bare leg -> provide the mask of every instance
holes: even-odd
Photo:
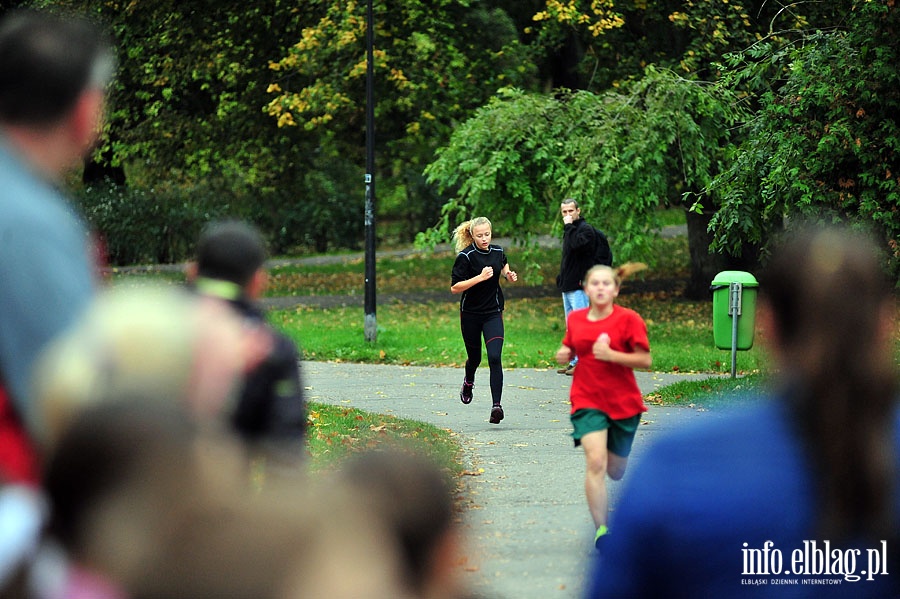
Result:
[[[590,432],[581,438],[581,444],[584,450],[586,462],[585,491],[589,510],[594,521],[596,527],[607,524],[608,512],[608,497],[605,479],[608,465],[607,436],[607,430]]]

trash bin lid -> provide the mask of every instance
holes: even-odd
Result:
[[[758,287],[758,281],[751,273],[742,271],[722,271],[716,275],[711,284],[713,286],[729,286],[731,283],[736,282],[741,283],[743,287]]]

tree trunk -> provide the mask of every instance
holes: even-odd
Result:
[[[691,274],[685,293],[686,297],[694,300],[711,299],[710,286],[712,281],[719,272],[727,270],[734,270],[751,271],[758,266],[759,248],[748,244],[744,244],[742,255],[737,257],[725,254],[714,254],[708,250],[713,237],[708,231],[708,226],[713,215],[712,212],[697,213],[692,211],[686,211],[687,231],[690,257],[691,261]]]

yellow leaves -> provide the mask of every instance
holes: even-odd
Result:
[[[351,78],[357,78],[362,77],[366,75],[367,65],[367,61],[363,59],[352,66],[348,75]]]
[[[358,39],[357,35],[355,31],[348,31],[344,30],[338,37],[337,42],[339,46],[345,46],[354,45]]]
[[[600,35],[604,32],[624,25],[624,20],[621,15],[614,11],[614,0],[592,0],[589,13],[580,12],[578,0],[569,0],[565,2],[561,0],[547,0],[545,10],[537,12],[531,19],[536,22],[555,20],[562,24],[587,26],[588,31],[595,37]]]
[[[276,118],[279,127],[292,126],[298,126],[298,119],[302,116],[306,118],[303,127],[310,130],[334,120],[336,113],[353,105],[352,100],[347,96],[334,90],[332,86],[322,82],[317,82],[312,85],[302,89],[299,93],[291,93],[285,92],[276,84],[269,85],[269,92],[276,92],[281,93],[267,105],[266,112]]]
[[[280,128],[290,126],[296,126],[297,124],[290,112],[284,112],[278,116],[277,122],[277,126]]]
[[[394,68],[391,68],[390,73],[388,79],[400,83],[405,83],[409,81],[406,76],[402,70]]]

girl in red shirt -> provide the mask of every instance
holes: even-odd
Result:
[[[570,392],[574,445],[583,447],[586,460],[585,490],[589,509],[597,529],[594,544],[599,547],[607,533],[608,497],[605,479],[620,480],[625,472],[627,460],[642,413],[647,410],[632,370],[649,368],[652,362],[646,326],[642,318],[634,311],[614,304],[623,278],[646,267],[638,263],[628,263],[616,269],[603,265],[594,266],[585,274],[584,289],[590,301],[590,307],[570,312],[566,332],[555,359],[561,364],[568,363],[577,355],[579,365],[574,374]]]

